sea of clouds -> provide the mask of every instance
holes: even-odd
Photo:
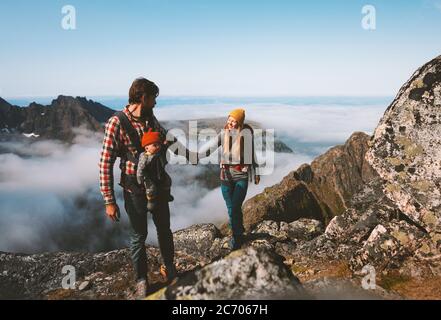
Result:
[[[56,141],[42,141],[32,142],[31,138],[11,141],[0,141],[0,161],[2,165],[0,169],[0,251],[31,253],[49,251],[104,251],[127,246],[129,225],[123,204],[121,189],[117,184],[120,173],[118,168],[119,160],[115,166],[115,187],[123,219],[116,224],[106,218],[99,188],[99,174],[98,165],[103,134],[89,132],[79,128],[76,132],[77,136],[74,145],[69,145]],[[387,102],[382,103],[374,102],[354,106],[336,103],[320,105],[292,105],[284,103],[244,103],[236,106],[229,103],[180,104],[161,105],[154,110],[159,121],[185,120],[203,118],[226,117],[230,110],[239,106],[246,110],[247,119],[259,122],[264,128],[275,129],[276,136],[293,149],[294,153],[275,153],[275,169],[271,175],[263,176],[260,185],[250,185],[247,199],[261,192],[264,188],[279,182],[284,176],[302,164],[311,162],[314,157],[324,152],[331,146],[342,143],[355,131],[363,131],[371,135],[387,106]],[[195,182],[195,178],[205,170],[202,166],[182,165],[169,165],[167,169],[173,178],[172,193],[176,200],[170,204],[172,217],[171,221],[173,232],[196,223],[221,223],[227,220],[226,208],[219,187],[210,190]],[[156,244],[156,231],[150,219],[148,243]]]

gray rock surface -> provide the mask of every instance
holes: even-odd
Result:
[[[323,222],[311,219],[302,218],[288,224],[288,237],[292,239],[310,240],[318,236],[324,232]]]
[[[235,299],[250,299],[305,298],[306,296],[297,278],[293,276],[283,263],[281,257],[277,256],[272,251],[248,247],[246,249],[235,251],[224,258],[206,266],[203,268],[180,279],[174,284],[170,286],[165,290],[151,297],[153,299],[181,299],[190,300]]]
[[[376,129],[371,142],[371,147],[366,156],[367,160],[386,182],[384,192],[399,208],[408,217],[431,233],[434,240],[441,243],[441,114],[441,55],[418,69],[401,89],[393,102],[387,109]]]
[[[323,226],[322,222],[313,219],[301,218],[301,219],[288,223],[283,221],[279,222],[268,220],[262,222],[258,224],[252,232],[252,235],[266,235],[275,238],[279,241],[285,241],[289,239],[292,240],[296,239],[305,240],[310,240],[324,232]]]
[[[181,250],[187,253],[187,254],[199,257],[202,256],[209,256],[209,251],[212,246],[215,239],[219,237],[220,233],[214,224],[197,224],[185,229],[174,232],[174,241],[176,250]]]

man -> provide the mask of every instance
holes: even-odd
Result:
[[[108,120],[106,125],[100,161],[100,189],[104,199],[106,215],[113,221],[119,221],[120,211],[115,199],[113,178],[113,167],[117,157],[121,158],[120,166],[121,172],[121,185],[124,190],[124,205],[130,221],[130,244],[131,256],[137,280],[136,292],[137,296],[145,296],[148,290],[147,267],[147,260],[145,246],[145,242],[147,235],[147,200],[142,185],[138,184],[136,177],[138,157],[142,151],[140,141],[144,132],[150,129],[161,133],[161,140],[164,141],[163,154],[164,159],[168,147],[178,141],[165,141],[167,131],[160,125],[153,112],[160,89],[152,82],[144,78],[138,78],[133,83],[129,91],[129,103],[122,112],[118,112]],[[173,237],[170,227],[170,212],[168,203],[169,199],[168,195],[159,195],[152,214],[157,231],[159,245],[165,268],[164,273],[169,281],[176,276],[176,269],[174,263],[174,248]],[[190,159],[190,153],[186,147],[176,149],[186,150],[186,158]]]

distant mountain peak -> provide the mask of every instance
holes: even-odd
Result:
[[[0,107],[5,106],[11,106],[11,104],[2,98],[0,96]]]
[[[51,104],[52,106],[57,105],[63,106],[64,105],[68,105],[85,103],[89,102],[86,98],[80,97],[67,96],[63,95],[59,95],[57,98],[52,100]]]
[[[102,124],[113,115],[115,111],[99,103],[89,100],[85,97],[76,97],[60,95],[52,101],[50,105],[43,105],[33,102],[27,107],[23,107],[13,106],[3,99],[0,98],[0,128],[11,128],[14,132],[21,133],[26,133],[33,132],[37,135],[43,138],[56,139],[67,141],[71,141],[75,135],[72,129],[81,126],[93,131],[99,131],[103,129]]]
[[[28,107],[28,108],[37,107],[44,107],[44,106],[36,102],[31,102]]]

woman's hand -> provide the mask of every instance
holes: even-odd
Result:
[[[257,186],[260,182],[260,177],[261,176],[257,175],[255,177],[255,183]]]

